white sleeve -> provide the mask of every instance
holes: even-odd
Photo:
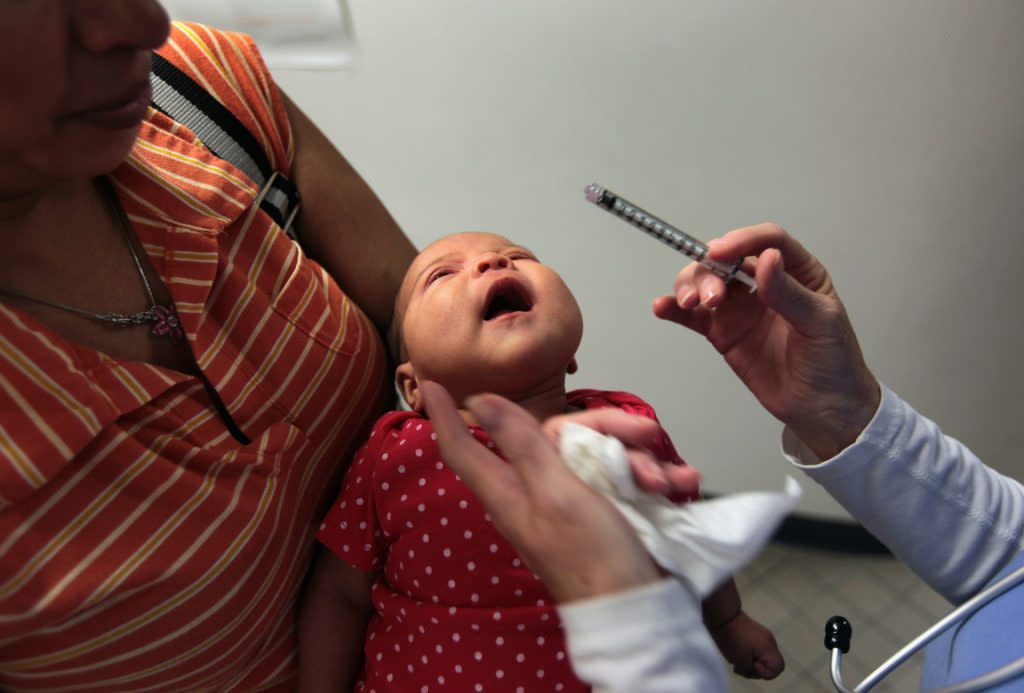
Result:
[[[558,610],[567,635],[568,652],[576,674],[591,685],[595,693],[678,693],[683,690],[715,693],[728,691],[722,659],[702,622],[700,605],[695,597],[674,579],[667,578],[651,585],[603,597],[560,605]]]
[[[789,458],[840,502],[847,511],[937,591],[956,604],[965,600],[982,588],[1022,549],[1022,529],[1024,525],[1024,486],[984,465],[970,450],[956,440],[944,435],[935,423],[924,417],[883,386],[880,409],[856,442],[828,461],[820,462],[788,428],[783,435],[783,450]]]

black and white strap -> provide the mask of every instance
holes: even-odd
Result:
[[[208,149],[249,176],[261,189],[260,207],[294,240],[299,241],[293,227],[293,222],[301,204],[297,188],[289,179],[271,166],[268,158],[257,140],[235,115],[190,77],[160,55],[153,53],[150,77],[152,88],[152,105],[169,117],[191,129]]]

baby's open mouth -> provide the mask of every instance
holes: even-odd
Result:
[[[485,305],[484,320],[489,321],[506,314],[517,312],[528,312],[532,307],[532,300],[523,286],[517,282],[502,280],[492,286]]]

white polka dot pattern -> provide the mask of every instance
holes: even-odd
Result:
[[[369,626],[365,649],[365,666],[358,691],[447,690],[501,692],[558,690],[578,693],[589,690],[574,675],[564,650],[564,636],[548,592],[496,530],[475,497],[442,462],[431,423],[414,412],[393,412],[381,418],[347,474],[339,500],[333,504],[316,538],[347,562],[364,571],[383,570],[371,593],[377,611]],[[588,408],[615,406],[654,418],[648,405],[628,394],[625,401],[612,401],[625,393],[583,392],[577,403]],[[490,442],[485,433],[475,427],[472,434],[484,444]]]

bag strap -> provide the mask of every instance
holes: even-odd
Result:
[[[152,106],[174,120],[190,128],[209,150],[245,173],[262,189],[270,181],[269,187],[259,206],[294,240],[298,241],[292,223],[301,205],[298,190],[291,180],[278,171],[276,176],[267,156],[257,140],[235,115],[190,77],[163,57],[153,52],[150,78],[152,89]]]

